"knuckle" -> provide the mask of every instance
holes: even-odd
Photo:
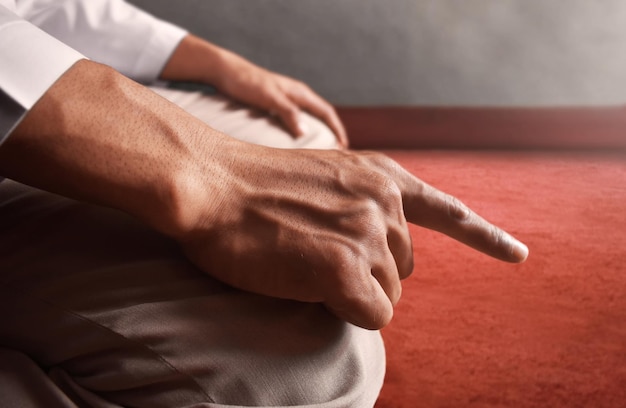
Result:
[[[373,161],[378,167],[387,171],[391,170],[395,170],[400,165],[394,160],[385,154],[378,152],[373,152],[370,157]]]
[[[352,239],[344,239],[344,241],[328,248],[325,254],[326,261],[326,268],[332,272],[334,281],[340,287],[351,288],[357,283],[362,281],[366,275],[366,266],[370,261],[371,245],[367,240],[357,236]]]
[[[313,92],[313,91],[309,85],[305,82],[301,81],[298,79],[294,79],[293,81],[293,85],[295,89],[301,92]]]
[[[450,195],[446,195],[445,200],[447,208],[447,213],[450,219],[457,221],[466,221],[471,216],[471,212],[467,206],[457,198]]]
[[[366,150],[361,152],[362,156],[368,158],[366,159],[370,161],[373,163],[379,163],[385,160],[388,156],[380,152],[376,151],[368,150]]]
[[[362,214],[360,215],[360,219],[361,223],[369,225],[371,228],[368,229],[380,232],[383,228],[383,218],[381,215],[381,206],[379,201],[374,199],[370,199],[364,201],[362,208]]]
[[[351,227],[354,239],[355,239],[350,249],[351,252],[361,259],[367,259],[371,257],[373,252],[387,245],[387,232],[388,228],[386,218],[381,215],[380,205],[372,200],[369,200],[355,216],[351,223],[354,225]]]
[[[380,173],[377,181],[378,183],[378,188],[381,194],[387,195],[400,196],[401,192],[399,187],[393,179]]]
[[[372,177],[372,184],[374,187],[375,191],[373,195],[382,208],[386,215],[393,214],[394,216],[402,213],[403,206],[401,189],[393,179],[385,175],[379,173],[375,173],[376,175]]]
[[[301,91],[308,92],[313,92],[312,88],[307,84],[299,80],[297,80],[296,79],[295,84]]]
[[[288,90],[287,92],[292,95],[303,97],[305,97],[311,93],[313,92],[309,86],[305,83],[301,81],[297,80],[291,80],[289,86]]]
[[[501,248],[505,251],[508,256],[513,256],[514,252],[514,248],[513,244],[506,233],[500,229],[494,226],[490,226],[489,231],[489,235],[490,241],[495,248]]]
[[[374,167],[379,172],[386,175],[399,183],[404,183],[410,174],[397,162],[385,154],[378,152],[365,152],[365,160],[367,160],[370,166]],[[410,179],[415,179],[412,175]]]

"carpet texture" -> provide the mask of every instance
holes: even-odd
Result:
[[[383,331],[388,354],[388,368],[384,386],[376,408],[455,407],[612,407],[626,407],[626,153],[569,152],[501,152],[389,151],[390,155],[420,178],[458,197],[481,215],[512,233],[529,246],[531,255],[525,264],[512,265],[493,260],[441,235],[416,227],[411,228],[416,261],[413,275],[404,282],[404,291],[393,320]]]

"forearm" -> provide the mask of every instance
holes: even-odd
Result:
[[[179,44],[164,67],[160,75],[160,79],[171,81],[182,81],[195,82],[213,85],[220,89],[227,86],[226,82],[234,77],[245,73],[248,68],[260,69],[237,54],[213,44],[192,34],[187,34]]]
[[[122,76],[110,68],[88,61],[80,61],[56,82],[30,112],[0,149],[0,174],[37,187],[68,196],[120,209],[138,217],[157,229],[175,236],[184,228],[186,213],[186,198],[199,182],[199,174],[208,178],[201,180],[204,191],[211,188],[210,172],[219,179],[219,163],[217,151],[226,144],[228,138],[213,130],[147,89]]]
[[[161,72],[159,78],[168,81],[180,81],[201,83],[210,85],[218,89],[221,93],[239,101],[264,110],[276,113],[280,113],[286,111],[280,106],[275,106],[278,100],[285,99],[282,95],[276,96],[276,85],[267,79],[274,79],[274,74],[254,64],[242,57],[192,34],[188,34],[180,42]]]

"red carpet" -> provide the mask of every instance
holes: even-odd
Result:
[[[454,152],[389,152],[389,154],[422,179],[458,197],[480,214],[514,234],[530,247],[530,257],[524,265],[511,265],[492,260],[436,233],[417,228],[412,229],[416,260],[414,275],[404,282],[404,292],[393,321],[383,332],[388,352],[388,372],[377,408],[456,407],[626,407],[626,153]]]

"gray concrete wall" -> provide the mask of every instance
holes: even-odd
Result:
[[[346,105],[533,105],[599,105],[622,104],[626,99],[626,2],[622,0],[131,0],[137,4],[159,16],[179,24],[216,43],[231,49],[264,66],[304,80],[334,103]]]

